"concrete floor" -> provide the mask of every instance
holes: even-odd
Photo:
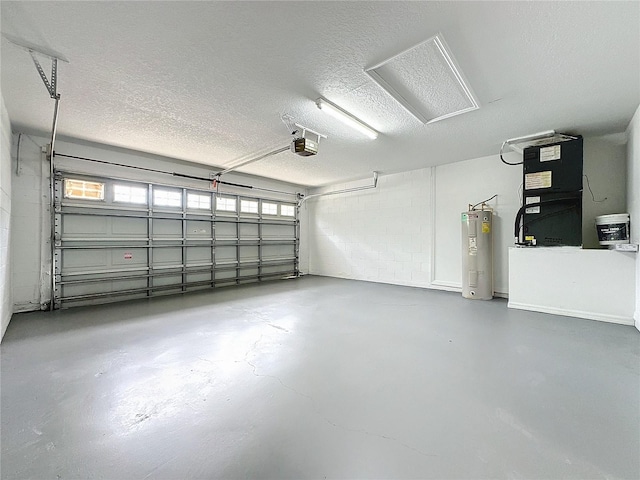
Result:
[[[307,278],[92,308],[15,315],[2,343],[1,368],[2,479],[351,478],[640,478],[640,334],[632,327],[506,309],[503,299],[488,302],[464,300],[458,294],[328,278]]]

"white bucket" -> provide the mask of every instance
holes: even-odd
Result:
[[[595,220],[598,237],[600,245],[611,245],[629,243],[630,231],[630,217],[628,213],[624,213],[622,214],[614,214],[597,216]]]

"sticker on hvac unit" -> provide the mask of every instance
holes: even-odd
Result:
[[[538,196],[533,196],[531,197],[526,197],[525,200],[525,204],[527,205],[531,204],[540,203],[542,197]],[[541,210],[539,205],[534,207],[528,207],[526,208],[525,213],[530,214],[539,214]]]
[[[552,185],[552,171],[543,171],[541,172],[529,173],[525,175],[525,184],[524,186],[525,190],[539,189],[544,188],[550,188]]]
[[[539,153],[540,153],[540,157],[539,161],[542,162],[557,160],[561,159],[561,145],[554,145],[552,146],[540,148]]]

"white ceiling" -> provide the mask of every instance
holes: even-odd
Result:
[[[308,2],[1,2],[2,32],[59,52],[71,61],[59,67],[58,92],[62,95],[58,135],[113,145],[221,167],[248,156],[286,145],[291,138],[280,118],[286,112],[300,123],[327,134],[316,157],[302,158],[286,152],[244,167],[241,171],[307,185],[319,185],[368,176],[374,169],[387,174],[493,154],[505,139],[548,129],[593,135],[624,131],[640,101],[640,2]],[[479,110],[424,126],[363,73],[368,68],[430,37],[441,31],[481,104]],[[53,104],[27,53],[2,39],[2,91],[14,130],[50,132]],[[320,96],[340,105],[382,133],[376,141],[365,138],[318,110],[313,101]]]

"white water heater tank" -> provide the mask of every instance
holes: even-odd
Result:
[[[464,298],[488,300],[493,298],[493,267],[492,212],[488,210],[472,210],[462,213],[462,294]]]

